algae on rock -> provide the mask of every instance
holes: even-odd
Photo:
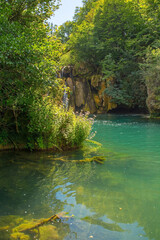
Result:
[[[46,225],[48,226],[43,226],[39,228],[39,232],[40,238],[38,239],[43,240],[59,240],[60,238],[60,236],[59,235],[56,227],[52,225]]]
[[[66,216],[65,213],[61,213],[51,216],[50,218],[42,219],[38,219],[26,220],[20,217],[16,216],[5,216],[0,218],[0,222],[2,227],[0,229],[0,240],[8,239],[15,240],[32,240],[36,238],[36,239],[45,240],[58,240],[63,239],[63,238],[59,236],[57,227],[52,225],[51,222],[58,220],[56,219],[60,219],[62,220],[67,219],[72,217],[74,216]]]
[[[55,158],[54,160],[59,161],[65,162],[69,161],[67,162],[81,163],[94,162],[98,163],[103,164],[105,160],[106,160],[104,156],[93,156],[95,157],[81,159],[79,160],[80,159],[76,160],[69,160],[64,157]]]

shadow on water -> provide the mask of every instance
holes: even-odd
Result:
[[[108,116],[104,115],[97,119],[95,123],[94,128],[97,132],[95,139],[104,145],[97,150],[106,157],[106,161],[102,166],[94,162],[84,163],[54,161],[54,158],[61,155],[53,155],[51,152],[47,153],[6,152],[0,153],[0,240],[14,239],[10,235],[15,227],[26,221],[36,220],[44,218],[48,218],[57,213],[64,212],[73,217],[60,222],[45,225],[40,234],[38,239],[45,240],[44,232],[50,232],[51,239],[78,240],[92,239],[111,240],[160,240],[160,218],[159,214],[160,210],[160,204],[159,200],[160,192],[160,143],[159,139],[160,133],[159,123],[139,116]],[[88,154],[91,157],[96,154],[96,149],[89,150],[88,144],[84,151],[67,152],[64,157],[71,160],[76,159],[81,159]]]

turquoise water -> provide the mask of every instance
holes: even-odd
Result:
[[[103,165],[95,163],[82,163],[54,161],[54,157],[59,157],[59,153],[55,156],[52,152],[47,153],[7,152],[0,153],[0,240],[8,240],[13,232],[14,227],[18,225],[25,220],[37,219],[50,217],[56,213],[64,212],[72,218],[64,218],[59,222],[54,223],[58,236],[51,234],[49,238],[42,237],[41,230],[39,236],[30,235],[30,239],[38,239],[43,240],[47,239],[80,240],[94,239],[99,240],[160,240],[160,125],[160,121],[156,120],[151,120],[143,116],[134,115],[130,116],[124,115],[102,115],[96,118],[93,130],[97,132],[93,139],[102,143],[102,148],[97,151],[95,148],[92,152],[88,146],[83,150],[69,152],[64,154],[66,159],[81,159],[86,156],[103,155],[107,158]]]

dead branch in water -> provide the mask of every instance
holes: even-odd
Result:
[[[64,157],[57,158],[53,159],[57,161],[67,162],[71,162],[82,163],[91,162],[95,162],[101,164],[103,164],[105,160],[106,160],[104,156],[94,156],[94,157],[82,159],[80,160],[69,160],[64,158]]]

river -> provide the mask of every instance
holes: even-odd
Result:
[[[40,236],[32,235],[30,239],[37,239],[43,240],[47,239],[76,240],[85,240],[89,239],[102,240],[160,240],[160,132],[160,120],[152,120],[142,115],[107,115],[101,115],[96,118],[93,128],[93,132],[97,132],[93,139],[101,143],[102,147],[98,149],[95,145],[92,149],[87,145],[83,149],[64,153],[62,156],[68,160],[77,159],[81,159],[88,156],[101,155],[105,156],[106,160],[104,164],[98,164],[94,162],[88,163],[80,163],[69,161],[64,162],[58,161],[54,161],[55,157],[61,157],[61,154],[54,154],[51,152],[0,152],[0,240],[9,240],[14,227],[25,220],[48,218],[56,213],[63,212],[70,217],[55,223],[57,235],[49,238]]]

